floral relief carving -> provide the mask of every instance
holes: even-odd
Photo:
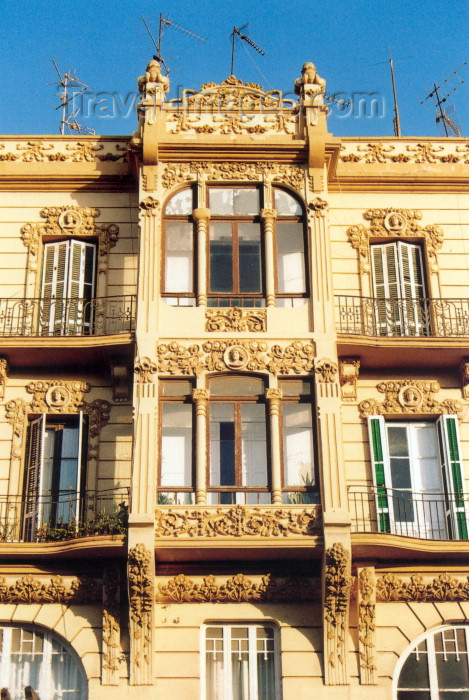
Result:
[[[327,359],[323,359],[318,362],[315,367],[315,371],[319,376],[319,383],[331,383],[336,381],[335,375],[336,375],[338,371],[337,364],[331,360]]]
[[[54,149],[54,143],[44,144],[43,141],[32,141],[25,144],[15,144],[16,153],[8,152],[4,153],[0,153],[0,161],[43,162],[63,162],[67,161],[76,162],[116,161],[124,158],[128,147],[118,144],[114,144],[115,150],[122,153],[114,154],[110,152],[101,153],[104,149],[104,145],[94,142],[75,142],[65,145],[66,154]],[[5,150],[5,144],[0,144],[0,150]]]
[[[84,394],[89,392],[91,388],[89,382],[77,381],[64,381],[48,380],[46,381],[40,381],[30,382],[26,387],[27,392],[33,395],[31,403],[31,411],[39,413],[45,412],[64,413],[76,413],[83,406]]]
[[[157,365],[147,357],[142,357],[140,361],[136,363],[134,367],[134,371],[137,377],[137,382],[145,384],[152,382],[152,375],[157,372]]]
[[[318,598],[320,593],[320,585],[319,580],[303,577],[293,578],[280,580],[274,579],[268,574],[262,577],[260,581],[255,581],[242,574],[238,574],[222,583],[218,583],[214,575],[206,576],[201,583],[197,583],[184,575],[180,574],[171,579],[165,584],[159,584],[156,598],[157,602],[176,603],[200,603],[207,602],[228,603],[300,601]]]
[[[219,332],[266,332],[266,311],[261,309],[253,311],[247,311],[237,307],[223,309],[206,309],[206,331]]]
[[[314,348],[312,344],[295,341],[287,346],[274,345],[269,349],[267,343],[260,341],[236,340],[235,339],[206,341],[202,345],[194,344],[187,347],[181,345],[175,341],[157,346],[158,364],[158,372],[163,373],[196,376],[205,371],[224,371],[228,369],[246,369],[250,371],[269,371],[275,375],[302,374],[312,372],[314,360]]]
[[[9,585],[4,576],[0,576],[0,603],[24,603],[29,604],[40,603],[85,604],[100,601],[101,592],[99,582],[95,579],[88,576],[84,576],[74,579],[67,585],[59,575],[51,578],[49,583],[42,582],[38,577],[31,575],[26,575]]]
[[[416,574],[407,579],[403,579],[392,573],[385,574],[377,580],[376,589],[377,599],[384,601],[426,601],[430,602],[451,601],[456,601],[460,602],[469,600],[469,577],[464,580],[459,580],[450,574],[446,572],[426,582],[420,574]]]
[[[0,399],[4,398],[7,379],[8,365],[7,359],[4,357],[0,357]]]
[[[329,685],[339,685],[347,682],[347,677],[345,669],[346,649],[346,638],[348,627],[348,613],[352,578],[348,573],[349,555],[341,543],[336,543],[326,550],[324,606],[325,635]]]
[[[148,196],[140,202],[140,208],[142,216],[151,216],[156,214],[160,206],[160,202],[151,196]]]
[[[364,568],[359,572],[358,581],[359,604],[358,607],[358,626],[360,669],[361,684],[374,685],[376,681],[375,673],[377,669],[374,658],[376,617],[375,592],[375,583],[374,570],[370,568]]]
[[[153,627],[153,607],[154,589],[151,562],[152,553],[142,544],[138,544],[129,550],[128,569],[129,601],[130,605],[131,635],[133,647],[133,658],[137,670],[138,684],[144,684],[151,679],[151,666]]]
[[[102,662],[102,683],[108,685],[116,685],[120,682],[117,673],[119,669],[120,625],[120,577],[118,567],[106,567],[103,572],[103,626],[102,639],[103,643]]]
[[[387,209],[369,209],[364,214],[364,218],[371,222],[369,228],[362,225],[355,225],[348,228],[347,234],[352,245],[359,253],[361,274],[370,272],[370,248],[369,244],[370,238],[398,237],[404,235],[408,238],[423,238],[426,244],[425,249],[430,263],[429,267],[433,271],[437,271],[437,258],[436,254],[443,244],[443,230],[438,226],[434,225],[420,226],[418,221],[422,219],[422,212],[415,210],[389,208]]]
[[[39,215],[46,221],[38,223],[28,223],[22,226],[21,233],[23,244],[29,248],[28,262],[27,267],[30,272],[35,272],[37,268],[37,261],[39,246],[42,236],[61,236],[65,234],[77,236],[96,236],[98,240],[98,273],[106,273],[108,265],[108,255],[111,248],[116,245],[119,233],[119,227],[115,224],[104,224],[96,223],[95,219],[100,216],[100,210],[96,208],[72,206],[64,206],[60,207],[48,207],[41,210]]]
[[[368,164],[378,163],[383,164],[388,162],[397,163],[456,163],[460,162],[468,163],[469,148],[467,144],[455,147],[455,152],[447,151],[452,146],[436,146],[431,143],[425,142],[414,144],[406,144],[398,146],[402,150],[397,150],[395,145],[380,143],[369,143],[365,145],[357,144],[354,151],[349,151],[346,145],[342,145],[341,161],[348,163],[355,163],[362,162]],[[353,143],[350,148],[355,148]]]
[[[445,399],[439,402],[434,395],[441,390],[438,381],[409,380],[405,379],[380,382],[377,386],[378,391],[385,394],[385,399],[381,403],[374,399],[368,399],[359,403],[359,412],[362,417],[373,415],[396,414],[461,414],[462,406],[459,401],[451,399]]]
[[[286,508],[276,509],[249,508],[239,505],[228,509],[218,508],[214,510],[178,510],[157,508],[155,514],[155,534],[157,538],[186,536],[191,537],[275,537],[310,536],[320,534],[321,522],[321,513],[318,507],[299,510]]]

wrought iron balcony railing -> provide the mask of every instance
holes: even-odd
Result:
[[[379,337],[411,336],[416,337],[469,337],[469,299],[443,299],[409,298],[385,299],[339,295],[335,297],[336,301],[336,327],[338,333]]]
[[[41,542],[66,540],[84,536],[125,534],[127,530],[127,515],[130,502],[130,490],[127,486],[112,489],[79,493],[69,490],[53,494],[45,493],[37,496],[34,500],[18,495],[0,495],[0,542]]]
[[[136,297],[131,295],[89,299],[77,298],[61,298],[51,299],[39,298],[17,299],[0,299],[0,337],[100,336],[132,332],[135,325]]]
[[[348,498],[353,531],[363,533],[384,533],[424,539],[449,540],[467,540],[469,521],[469,496],[463,493],[451,494],[423,492],[413,492],[409,490],[380,487],[353,486],[349,488]]]

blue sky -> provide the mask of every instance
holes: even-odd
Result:
[[[88,110],[77,119],[100,134],[129,134],[136,129],[135,112],[120,117],[115,105],[119,103],[121,115],[131,106],[137,83],[155,49],[140,18],[144,16],[156,39],[159,13],[208,40],[203,44],[170,26],[163,35],[163,55],[170,68],[171,96],[176,94],[177,85],[196,89],[204,82],[224,80],[230,72],[231,49],[230,34],[234,26],[250,23],[244,31],[265,51],[265,57],[238,43],[236,53],[235,76],[289,93],[304,61],[314,61],[331,94],[378,93],[383,99],[383,116],[338,116],[335,109],[329,118],[329,130],[340,136],[384,136],[393,134],[392,92],[388,63],[389,47],[394,57],[402,132],[404,136],[438,136],[434,117],[436,110],[429,100],[421,106],[422,99],[466,60],[468,47],[469,5],[465,0],[373,0],[300,0],[261,2],[254,0],[167,0],[161,3],[148,1],[64,0],[54,3],[49,0],[0,0],[0,16],[2,33],[0,111],[0,134],[57,133],[60,119],[56,85],[57,76],[51,58],[55,59],[61,71],[76,69],[76,76],[89,85],[94,97],[87,99]],[[465,67],[441,89],[444,96],[462,80],[466,81],[450,98],[463,135],[469,135],[469,65]],[[106,99],[108,107],[102,102],[100,115],[98,99]]]

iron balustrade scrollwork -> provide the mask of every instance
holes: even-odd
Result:
[[[402,298],[391,299],[337,295],[336,300],[336,321],[337,333],[377,337],[469,337],[469,298],[454,299]]]
[[[80,298],[30,298],[26,299],[0,298],[0,337],[41,337],[96,336],[119,334],[132,332],[135,327],[136,299],[134,294],[90,299]]]

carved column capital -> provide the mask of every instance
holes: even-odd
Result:
[[[209,389],[203,388],[195,388],[192,392],[192,397],[195,403],[199,404],[199,403],[203,404],[207,402],[210,397],[210,393]]]
[[[274,221],[277,217],[277,210],[274,208],[263,208],[260,213],[261,217],[265,222],[270,221]]]
[[[195,209],[194,209],[192,213],[193,218],[196,222],[203,221],[209,221],[211,217],[211,212],[209,208],[205,207],[200,207]]]

